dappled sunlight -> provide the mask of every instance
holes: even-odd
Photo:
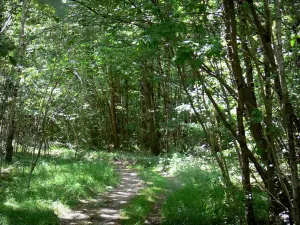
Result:
[[[0,198],[0,224],[6,224],[15,225],[15,223],[5,223],[1,221],[18,221],[18,224],[26,225],[41,224],[33,221],[42,221],[46,224],[57,224],[58,216],[64,214],[68,214],[70,208],[81,199],[86,199],[104,190],[107,184],[110,188],[118,182],[118,177],[113,168],[113,165],[108,165],[109,161],[105,161],[95,160],[91,163],[85,163],[80,160],[73,157],[67,158],[57,156],[62,155],[74,155],[74,151],[67,151],[67,153],[60,153],[56,149],[55,154],[40,158],[39,165],[36,169],[32,178],[30,191],[27,188],[27,179],[28,167],[23,167],[17,166],[9,175],[10,177],[8,181],[0,180],[1,193]],[[21,154],[16,154],[16,158],[21,157],[24,165],[30,165],[32,155],[23,153]],[[40,210],[45,211],[44,218],[36,219]],[[78,212],[75,217],[82,218],[82,213]],[[20,212],[20,218],[16,218],[16,212]],[[19,164],[18,159],[14,163]],[[6,195],[2,195],[2,193],[10,193]],[[33,213],[26,213],[28,211]]]
[[[19,208],[9,207],[2,205],[0,209],[0,224],[3,225],[14,225],[45,224],[45,218],[47,218],[47,224],[57,224],[58,222],[57,217],[51,209],[49,209],[39,208],[39,209],[31,207],[32,208]],[[30,218],[30,223],[26,220],[29,220]]]
[[[119,172],[121,177],[120,184],[117,188],[113,189],[111,186],[106,194],[100,195],[93,199],[81,200],[79,205],[73,210],[69,210],[61,215],[59,215],[61,223],[66,225],[69,224],[110,224],[118,224],[118,220],[122,219],[121,213],[121,209],[122,205],[127,204],[130,200],[132,198],[137,195],[140,190],[144,187],[144,183],[132,169],[129,169],[124,165],[120,163],[116,163]]]
[[[168,184],[167,180],[160,175],[156,172],[155,172],[153,168],[144,167],[140,165],[138,166],[140,175],[147,185],[147,187],[141,190],[136,197],[131,200],[122,211],[122,224],[127,225],[135,224],[137,225],[150,224],[145,222],[147,217],[151,212],[154,205],[157,201],[160,201],[160,197],[166,193],[167,186]],[[145,162],[144,165],[148,165]]]
[[[107,208],[104,208],[100,210],[100,217],[103,218],[107,219],[114,220],[120,219],[120,214],[119,210]]]

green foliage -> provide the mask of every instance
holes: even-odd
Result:
[[[174,188],[162,208],[163,220],[162,224],[167,225],[183,224],[187,225],[200,224],[239,224],[240,218],[244,219],[244,206],[243,189],[236,185],[234,192],[226,189],[221,181],[221,175],[216,168],[209,166],[214,164],[211,162],[207,162],[190,157],[183,157],[175,154],[171,159],[169,165],[169,169],[172,173],[176,182],[181,184],[180,186],[175,184],[172,185]],[[267,220],[268,200],[265,194],[259,189],[255,188],[254,191],[255,205],[254,205],[257,217],[262,225]],[[235,199],[234,201],[230,196],[233,192]]]
[[[15,49],[15,46],[12,40],[6,35],[1,34],[2,36],[1,35],[0,50],[0,57],[4,57],[8,55],[9,53]]]
[[[57,16],[62,17],[66,16],[66,15],[68,11],[68,5],[66,4],[67,0],[36,0],[38,3],[43,4],[47,4],[53,7],[54,8],[57,15]]]
[[[213,38],[210,40],[211,44],[210,42],[210,47],[207,49],[206,54],[207,57],[210,58],[215,57],[213,58],[218,58],[224,55],[223,47],[221,43],[221,40],[216,38]]]
[[[144,135],[154,131],[147,120],[147,114],[153,115],[159,143],[163,152],[191,154],[201,156],[202,160],[175,154],[157,158],[139,154],[134,157],[124,154],[117,156],[128,162],[141,165],[145,168],[154,167],[176,174],[185,186],[171,196],[166,205],[166,214],[172,223],[191,224],[201,220],[205,223],[233,223],[237,218],[230,213],[233,209],[222,186],[213,161],[209,156],[209,134],[202,127],[213,134],[222,148],[237,190],[239,215],[243,214],[243,197],[240,186],[240,170],[232,139],[232,135],[224,125],[207,95],[211,95],[235,133],[239,135],[236,124],[237,113],[236,108],[239,97],[235,96],[238,89],[232,66],[240,63],[245,81],[254,87],[253,93],[259,109],[244,114],[247,143],[255,155],[261,155],[262,149],[254,149],[254,139],[249,131],[251,123],[260,123],[267,135],[280,136],[278,147],[288,142],[280,102],[276,97],[277,86],[270,96],[265,96],[269,80],[272,87],[279,74],[274,72],[268,77],[267,69],[263,65],[273,53],[263,54],[265,48],[255,24],[249,22],[246,18],[252,18],[251,5],[244,1],[240,4],[235,3],[237,28],[238,62],[232,62],[229,53],[231,36],[226,29],[231,26],[224,19],[224,8],[221,1],[136,1],[100,1],[34,0],[35,4],[27,4],[26,15],[21,12],[22,1],[3,1],[1,25],[7,22],[5,29],[1,34],[0,53],[1,62],[0,77],[0,92],[2,125],[9,128],[9,123],[15,118],[16,130],[15,143],[32,146],[32,137],[44,132],[49,140],[72,144],[78,148],[82,146],[108,149],[117,138],[122,149],[138,149],[146,143],[144,150],[150,146]],[[2,223],[12,223],[13,213],[17,212],[22,218],[40,211],[41,216],[50,217],[46,221],[56,221],[50,202],[59,197],[59,204],[75,204],[77,197],[87,197],[99,189],[97,182],[108,179],[97,173],[96,169],[115,176],[94,160],[95,154],[90,151],[87,159],[84,153],[81,160],[74,159],[73,152],[57,158],[42,159],[34,174],[32,190],[26,194],[33,199],[29,205],[21,195],[17,195],[10,185],[20,184],[20,188],[25,189],[26,179],[22,177],[18,165],[14,164],[17,182],[13,177],[11,182],[3,185],[5,192],[0,198],[5,212],[1,217]],[[283,53],[286,83],[295,114],[299,116],[300,110],[297,97],[300,93],[298,70],[299,59],[296,11],[287,1],[281,1],[283,12],[288,12],[282,19],[282,44]],[[153,195],[148,192],[137,199],[128,213],[132,219],[137,215],[136,221],[141,221],[151,208],[146,195]],[[18,57],[20,48],[16,49],[20,40],[20,24],[22,16],[26,16],[24,42],[25,53]],[[267,26],[268,10],[262,1],[254,5],[261,18],[262,25]],[[262,212],[261,219],[265,214],[265,199],[259,195],[255,200],[256,208]],[[272,105],[270,126],[263,123],[266,116],[266,103]],[[288,168],[283,168],[282,175],[290,182]],[[270,46],[276,48],[278,37],[270,39]],[[270,1],[270,15],[274,15],[275,2]],[[46,123],[42,125],[40,121],[47,110]],[[0,143],[5,147],[6,128]],[[248,54],[252,68],[245,68]],[[190,105],[191,100],[200,116],[196,115]],[[279,160],[285,165],[289,158],[283,157]],[[43,223],[39,217],[35,219],[34,224]],[[264,162],[257,156],[258,163],[265,167]],[[9,88],[5,83],[10,80],[14,82]],[[275,26],[271,26],[271,34],[276,33]],[[19,59],[23,62],[15,71]],[[271,72],[277,66],[271,63]],[[253,176],[259,177],[252,167]],[[253,84],[250,78],[250,71],[254,78]],[[5,21],[12,13],[13,19]],[[62,191],[68,196],[56,194]],[[53,87],[53,96],[49,95]],[[203,127],[198,123],[203,120]],[[150,86],[144,84],[146,79]],[[184,73],[184,79],[179,75]],[[13,93],[17,95],[14,101]],[[41,192],[47,193],[41,197]],[[118,133],[113,137],[112,132]],[[85,183],[88,188],[80,184]],[[279,56],[276,64],[280,62]]]
[[[158,24],[154,25],[147,29],[146,34],[150,34],[148,35],[154,40],[160,41],[163,39],[162,38],[166,40],[176,40],[179,33],[184,33],[186,32],[186,28],[184,24],[185,23],[170,21],[166,21]]]
[[[200,67],[204,62],[203,59],[199,58],[195,58],[197,59],[192,59],[191,62],[192,67],[196,69]]]
[[[260,110],[256,109],[255,109],[251,111],[251,115],[250,122],[253,123],[258,123],[262,122],[263,118],[262,112]]]
[[[175,61],[179,64],[182,65],[186,62],[184,61],[189,61],[192,57],[192,52],[193,52],[191,48],[188,46],[183,46],[179,48],[177,52],[176,59]]]
[[[300,35],[293,35],[290,41],[291,48],[292,46],[293,48],[296,44],[298,39],[299,40],[300,39]]]
[[[63,213],[59,210],[73,206],[77,203],[79,199],[88,198],[104,191],[106,186],[115,185],[118,181],[118,177],[114,170],[114,168],[109,162],[107,156],[101,153],[89,152],[80,159],[74,158],[74,151],[62,149],[51,152],[51,156],[41,158],[32,178],[31,187],[29,192],[26,187],[27,183],[27,176],[23,176],[23,168],[26,175],[29,168],[21,165],[30,161],[30,156],[20,155],[18,160],[12,165],[10,174],[11,180],[7,181],[1,181],[1,193],[0,202],[1,206],[0,213],[0,224],[7,225],[28,225],[57,224],[57,213]]]
[[[214,170],[210,171],[206,170],[202,170],[195,164],[184,164],[182,163],[175,173],[175,177],[180,180],[183,186],[179,189],[174,191],[168,198],[166,202],[163,206],[163,211],[164,220],[162,224],[166,225],[173,224],[223,224],[232,220],[229,209],[226,197],[225,189],[220,180],[220,174]]]

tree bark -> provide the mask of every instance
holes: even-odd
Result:
[[[157,119],[156,112],[157,111],[155,107],[154,100],[153,92],[153,88],[150,82],[149,77],[143,76],[142,81],[142,107],[144,107],[144,112],[145,118],[142,119],[143,122],[146,129],[147,136],[144,136],[146,134],[141,134],[143,135],[145,139],[143,140],[147,142],[148,143],[143,143],[144,145],[149,147],[152,154],[156,156],[160,154],[161,150],[160,141],[160,134],[158,126],[157,128],[158,122],[155,120]],[[149,75],[149,72],[147,67],[144,72]],[[147,64],[146,67],[148,66]]]
[[[116,89],[115,87],[116,83],[113,72],[110,67],[108,73],[109,78],[110,94],[110,112],[112,136],[112,148],[117,149],[120,147],[119,136],[118,123],[117,119],[116,104]]]
[[[12,89],[7,91],[11,93],[12,93],[12,100],[11,115],[11,119],[8,126],[8,133],[6,143],[6,156],[5,160],[8,162],[12,162],[13,158],[13,143],[15,135],[16,125],[15,121],[16,111],[15,106],[16,108],[16,103],[18,94],[19,84],[19,78],[16,79],[16,84],[9,85]],[[18,60],[18,71],[20,74],[23,66],[24,66],[25,48],[25,27],[27,10],[28,4],[27,0],[24,0],[22,4],[21,18],[20,31],[19,39]],[[12,82],[14,81],[9,81]]]
[[[300,184],[298,170],[297,157],[296,153],[294,136],[293,115],[293,109],[289,99],[289,94],[285,74],[284,59],[282,49],[283,43],[282,45],[281,13],[280,0],[275,0],[276,14],[276,27],[277,49],[277,59],[279,70],[279,74],[281,82],[282,95],[283,111],[288,136],[289,158],[289,165],[291,173],[291,181],[293,198],[292,207],[292,214],[294,221],[295,225],[300,225]]]
[[[231,65],[233,72],[233,74],[236,80],[236,84],[238,91],[238,96],[237,119],[237,125],[239,133],[238,135],[240,140],[239,142],[241,150],[242,164],[243,183],[245,194],[246,216],[247,224],[252,225],[256,224],[256,221],[254,213],[253,200],[252,189],[250,181],[250,174],[249,161],[247,147],[247,143],[245,134],[245,130],[243,118],[245,101],[245,95],[246,85],[243,76],[239,58],[238,54],[237,37],[237,28],[235,15],[234,4],[233,0],[223,0],[223,2],[225,13],[225,18],[226,32],[230,32],[227,35],[231,38],[227,42],[228,47],[229,57],[231,61]]]

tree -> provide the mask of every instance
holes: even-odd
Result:
[[[2,141],[6,147],[7,161],[11,161],[13,147],[18,145],[29,146],[36,155],[32,163],[32,174],[44,141],[53,140],[79,148],[100,148],[115,151],[134,148],[157,155],[169,152],[193,153],[199,157],[207,153],[199,151],[201,145],[209,146],[211,155],[217,162],[226,188],[233,201],[235,197],[229,171],[232,159],[241,174],[246,209],[245,220],[249,224],[258,224],[252,188],[259,185],[269,195],[271,217],[269,223],[277,223],[279,213],[285,211],[295,224],[299,224],[299,142],[298,134],[300,130],[298,95],[300,90],[297,81],[298,39],[299,17],[289,2],[277,0],[273,2],[248,0],[237,2],[232,0],[214,1],[175,1],[171,0],[153,1],[69,1],[67,5],[61,1],[40,0],[31,4],[27,2],[0,5],[1,43],[14,42],[13,36],[19,34],[18,49],[0,47],[1,64],[9,66],[13,72],[0,81],[5,90],[1,95],[1,126],[9,129],[7,135],[1,127]],[[19,14],[12,25],[6,25],[12,13]],[[22,137],[33,135],[34,143],[30,143]],[[19,13],[12,5],[23,6]],[[11,13],[3,13],[6,8],[11,9]],[[6,74],[9,70],[1,69],[1,73]],[[250,177],[259,181],[252,183]],[[231,160],[227,153],[234,155]]]

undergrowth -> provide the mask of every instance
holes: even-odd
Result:
[[[52,151],[50,156],[41,158],[33,176],[30,190],[26,190],[27,175],[31,158],[27,155],[18,155],[13,165],[5,167],[9,174],[8,179],[0,181],[0,225],[46,225],[58,223],[57,214],[62,212],[65,208],[74,206],[80,198],[89,198],[97,192],[103,192],[106,186],[118,184],[118,177],[111,162],[112,158],[126,162],[138,171],[141,177],[147,185],[137,196],[132,199],[122,211],[123,220],[120,222],[125,225],[140,225],[145,224],[145,220],[152,210],[154,205],[160,201],[160,196],[167,195],[166,201],[162,204],[161,215],[161,225],[176,225],[245,224],[245,215],[244,198],[240,180],[240,174],[233,171],[234,190],[227,190],[222,181],[220,172],[211,157],[201,158],[176,154],[171,154],[160,157],[154,157],[150,155],[126,153],[115,153],[109,154],[101,152],[86,151],[78,154],[76,159],[74,151],[63,149]],[[267,216],[268,200],[265,194],[254,185],[253,191],[255,211],[259,224],[265,224]],[[161,172],[166,172],[173,177],[169,179],[162,176]]]
[[[74,158],[74,151],[66,149],[56,149],[51,151],[50,156],[42,156],[39,160],[38,164],[34,172],[29,191],[27,187],[28,174],[31,156],[20,153],[17,154],[13,164],[5,166],[4,170],[9,171],[7,178],[0,180],[0,225],[41,225],[58,224],[58,218],[57,214],[62,213],[64,210],[73,206],[81,199],[85,199],[95,195],[95,193],[103,192],[107,186],[116,185],[118,181],[118,176],[115,171],[113,165],[109,162],[109,158],[108,154],[88,151],[87,154]]]
[[[162,207],[162,225],[193,225],[197,224],[201,225],[230,224],[245,224],[244,215],[245,209],[244,205],[243,192],[241,185],[235,180],[234,190],[228,190],[223,184],[221,174],[214,162],[207,160],[199,159],[191,157],[181,157],[176,155],[169,159],[170,163],[168,166],[169,170],[173,172],[173,176],[180,182],[182,186],[173,190]],[[264,224],[266,220],[268,207],[266,195],[257,188],[254,188],[253,193],[255,210],[260,224]]]
[[[245,224],[244,192],[243,192],[240,180],[240,174],[237,173],[232,177],[234,185],[234,190],[227,190],[222,181],[221,174],[215,163],[210,157],[200,158],[178,154],[172,154],[161,157],[155,157],[144,155],[138,155],[134,158],[128,154],[117,154],[116,156],[123,160],[127,160],[135,164],[140,174],[144,181],[148,181],[148,187],[132,200],[123,211],[123,216],[127,219],[121,222],[126,225],[134,224],[139,225],[144,224],[145,219],[151,211],[154,204],[160,201],[157,197],[160,194],[167,194],[168,196],[161,209],[162,216],[161,221],[161,225],[191,225],[230,224]],[[264,224],[267,218],[268,200],[265,194],[260,190],[254,186],[253,190],[255,211],[259,224]],[[169,173],[173,177],[167,180],[156,171],[165,172]]]

